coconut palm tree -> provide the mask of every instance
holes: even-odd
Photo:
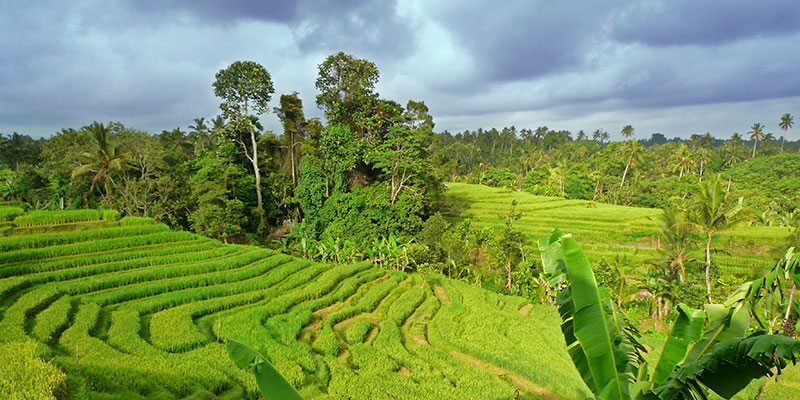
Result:
[[[748,133],[750,135],[750,139],[754,141],[754,145],[753,149],[752,158],[756,157],[755,156],[758,142],[764,138],[763,127],[761,123],[754,123],[751,129]]]
[[[700,146],[708,150],[710,150],[711,149],[713,145],[715,140],[713,136],[708,132],[707,132],[702,136],[700,138]]]
[[[600,143],[601,141],[601,136],[602,134],[600,130],[598,129],[592,133],[592,139],[597,142]]]
[[[631,166],[635,166],[641,162],[641,157],[644,149],[637,139],[633,139],[625,148],[625,157],[627,161],[625,170],[620,183],[620,188],[622,188],[628,171]]]
[[[209,131],[208,127],[205,122],[205,118],[201,117],[202,118],[195,118],[194,120],[195,124],[187,126],[190,130],[190,134],[194,140],[195,153],[206,146],[209,141]]]
[[[658,248],[658,258],[656,262],[659,265],[666,266],[671,273],[673,278],[677,277],[679,283],[683,283],[686,275],[686,268],[687,264],[697,261],[690,254],[694,249],[696,244],[691,232],[685,222],[684,215],[673,207],[668,206],[663,208],[661,237],[663,238],[663,246]]]
[[[627,125],[622,128],[621,133],[627,142],[627,140],[634,135],[634,129],[631,125]]]
[[[687,145],[682,143],[678,148],[676,153],[673,153],[671,158],[672,172],[679,171],[679,179],[681,179],[684,174],[689,172],[694,163],[693,157],[691,152]]]
[[[782,155],[784,147],[784,138],[786,133],[789,128],[792,128],[793,124],[793,117],[789,113],[785,113],[780,119],[779,128],[783,130],[785,134],[781,138],[781,149],[780,151]]]
[[[688,226],[692,227],[707,237],[706,248],[706,262],[705,275],[707,295],[709,302],[711,301],[711,282],[710,277],[711,263],[711,245],[714,235],[718,232],[729,229],[749,218],[749,214],[743,204],[741,196],[735,204],[727,201],[728,191],[725,187],[725,182],[721,175],[717,174],[705,182],[698,183],[698,190],[687,212]]]
[[[577,133],[576,140],[579,141],[583,141],[587,139],[587,136],[583,130],[581,130]]]
[[[704,169],[705,164],[708,162],[709,156],[709,150],[705,149],[706,148],[702,148],[696,153],[696,157],[698,164],[699,162],[699,179],[702,180]]]
[[[603,131],[600,136],[601,140],[601,144],[603,144],[603,149],[608,144],[610,139],[610,135],[605,131]]]
[[[82,164],[72,171],[72,178],[92,172],[94,175],[92,179],[91,191],[101,180],[103,184],[107,201],[111,203],[110,189],[108,184],[110,180],[113,185],[112,174],[126,170],[128,167],[127,161],[128,157],[128,153],[122,151],[111,143],[111,138],[109,129],[100,123],[95,122],[85,129],[91,134],[93,140],[94,148],[92,152],[82,152],[78,156]]]

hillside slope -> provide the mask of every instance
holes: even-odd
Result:
[[[556,228],[572,233],[578,240],[590,259],[595,262],[605,257],[610,258],[623,254],[638,262],[650,260],[657,256],[657,249],[659,245],[659,217],[663,212],[658,209],[611,205],[583,200],[568,200],[558,197],[536,196],[525,192],[464,183],[448,183],[448,188],[445,195],[461,208],[460,212],[446,216],[452,221],[470,218],[474,227],[500,227],[503,223],[498,214],[508,214],[513,200],[517,201],[516,210],[525,213],[514,225],[526,234],[529,240],[534,240]],[[715,246],[723,247],[727,250],[714,256],[714,261],[719,264],[722,273],[751,278],[757,276],[771,268],[784,249],[784,242],[789,233],[788,227],[748,226],[718,234],[714,240]],[[705,257],[698,253],[698,258]]]
[[[499,295],[440,277],[380,270],[368,263],[336,266],[316,263],[255,247],[224,244],[141,219],[103,220],[99,215],[74,221],[50,216],[45,220],[27,219],[26,226],[7,224],[0,242],[0,342],[31,341],[47,347],[48,357],[70,377],[68,398],[107,399],[170,398],[257,398],[253,377],[234,368],[217,337],[232,337],[260,348],[307,399],[510,399],[518,389],[524,398],[584,399],[588,393],[566,354],[556,311],[548,306],[530,306],[523,299]]]

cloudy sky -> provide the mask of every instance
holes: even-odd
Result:
[[[405,104],[409,99],[422,100],[430,107],[438,131],[510,126],[533,129],[539,126],[576,131],[604,129],[617,138],[623,125],[632,124],[640,138],[659,131],[670,137],[709,131],[720,138],[747,131],[754,122],[763,123],[778,136],[777,122],[783,113],[800,116],[800,9],[794,0],[550,1],[424,1],[303,0],[289,1],[132,0],[26,1],[0,0],[0,133],[18,132],[35,136],[48,136],[62,128],[79,128],[92,122],[112,120],[155,133],[191,124],[194,117],[215,117],[219,107],[211,86],[216,72],[237,60],[255,60],[271,72],[276,90],[274,104],[281,93],[299,92],[309,116],[322,116],[314,102],[317,67],[327,56],[340,50],[374,62],[382,73],[377,89],[381,96]],[[266,128],[281,132],[277,117],[272,113],[261,118]],[[800,125],[788,137],[800,138]]]

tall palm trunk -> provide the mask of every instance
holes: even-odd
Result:
[[[707,296],[709,303],[711,303],[711,282],[710,277],[711,261],[711,257],[710,248],[713,235],[713,231],[708,231],[708,238],[706,248],[706,262],[705,277]]]
[[[783,136],[781,136],[781,143],[780,154],[782,154],[784,149],[784,145],[785,137]]]
[[[625,179],[629,168],[630,166],[630,161],[626,166],[622,179],[620,184],[620,188],[622,188]]]
[[[753,152],[752,154],[752,158],[754,158],[756,153],[757,143],[758,143],[758,139],[756,138],[754,142]]]
[[[792,308],[792,304],[794,292],[796,288],[794,282],[793,283],[792,287],[790,290],[790,294],[789,299],[784,318],[782,326],[782,328],[787,325],[787,322],[789,318],[791,309]],[[786,331],[782,333],[786,334]]]
[[[261,182],[260,171],[258,165],[258,155],[257,144],[255,136],[255,131],[251,128],[250,133],[252,146],[253,156],[251,160],[253,166],[255,177],[256,183],[255,181],[256,187],[257,201],[259,209],[263,208],[262,207],[262,203]]]
[[[511,262],[510,259],[507,263],[507,281],[506,288],[507,290],[511,290],[512,286],[512,273]]]
[[[295,156],[294,152],[295,140],[294,132],[291,133],[290,146],[290,153],[291,171],[292,177],[293,185],[295,188],[297,184],[296,179]]]

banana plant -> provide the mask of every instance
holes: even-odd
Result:
[[[303,400],[301,396],[271,364],[261,353],[243,343],[232,339],[228,339],[227,348],[228,355],[238,368],[242,369],[246,369],[253,373],[259,390],[266,400]]]
[[[573,238],[557,230],[539,241],[544,270],[557,280],[565,279],[567,287],[559,294],[557,303],[562,320],[562,330],[570,357],[588,388],[593,392],[596,399],[609,400],[654,400],[707,399],[709,390],[727,399],[739,392],[754,379],[773,374],[772,368],[783,368],[788,361],[796,362],[795,355],[800,352],[800,342],[786,336],[765,334],[762,330],[746,336],[753,317],[752,307],[757,297],[752,282],[744,285],[735,291],[724,304],[706,304],[704,310],[697,310],[681,304],[676,307],[678,315],[669,334],[661,355],[652,373],[648,372],[648,365],[642,356],[646,350],[637,340],[638,334],[614,303],[606,290],[598,287],[588,259]]]

